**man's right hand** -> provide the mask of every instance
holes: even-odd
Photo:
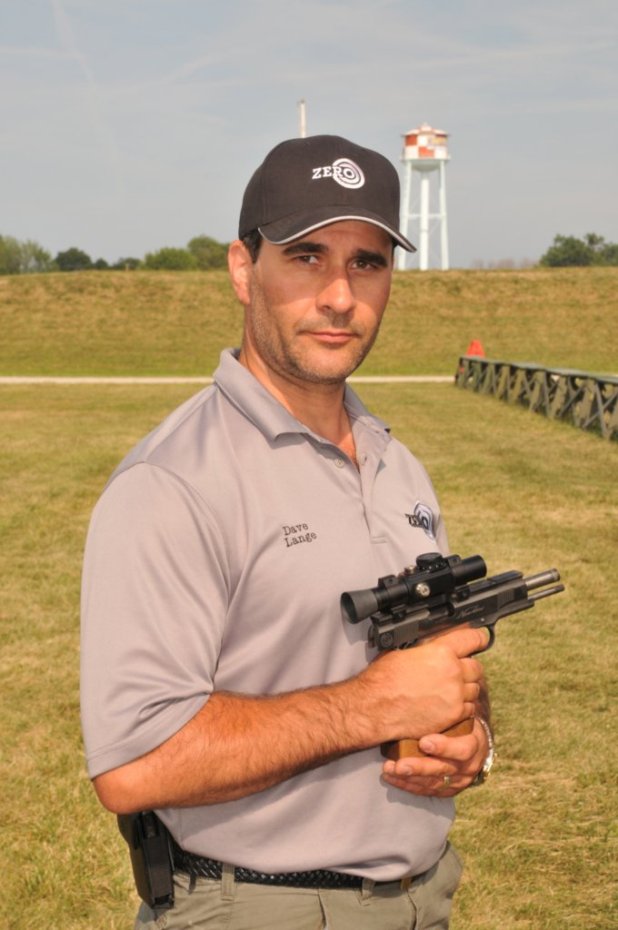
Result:
[[[382,736],[381,742],[420,737],[428,733],[437,733],[474,714],[484,677],[482,664],[473,655],[484,650],[488,644],[489,634],[485,628],[472,629],[460,627],[409,649],[395,650],[381,654],[357,677],[366,691],[365,705]]]

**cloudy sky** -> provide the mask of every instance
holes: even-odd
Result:
[[[580,236],[592,231],[618,242],[618,3],[614,0],[311,0],[0,0],[0,234],[38,241],[53,254],[74,245],[112,262],[122,256],[140,256],[164,246],[184,246],[194,235],[207,234],[226,242],[234,237],[242,190],[252,171],[275,143],[299,134],[299,99],[306,100],[308,134],[335,133],[379,150],[399,166],[403,132],[425,121],[449,133],[451,160],[446,173],[451,264],[457,267],[508,260],[537,260],[557,233]],[[433,233],[432,263],[437,260],[438,236]]]

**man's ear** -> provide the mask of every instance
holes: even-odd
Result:
[[[233,287],[237,297],[243,306],[248,306],[250,302],[250,282],[253,266],[253,262],[250,253],[242,241],[237,239],[230,244],[228,251],[228,267]]]

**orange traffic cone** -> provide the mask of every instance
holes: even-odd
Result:
[[[485,357],[485,354],[482,343],[478,340],[475,339],[470,342],[466,351],[466,355],[469,356]]]

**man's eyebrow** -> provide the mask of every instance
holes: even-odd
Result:
[[[305,254],[309,253],[322,254],[327,251],[327,247],[320,243],[309,240],[303,240],[291,244],[283,249],[283,253],[286,255]]]
[[[310,240],[305,240],[293,243],[283,249],[283,253],[288,256],[293,256],[299,254],[324,254],[328,252],[327,246],[321,243]],[[359,249],[353,254],[353,260],[358,260],[381,267],[387,267],[389,262],[383,253],[371,250]]]
[[[382,267],[388,267],[388,262],[384,253],[361,249],[355,254],[355,260],[360,260],[369,264],[373,264]]]

